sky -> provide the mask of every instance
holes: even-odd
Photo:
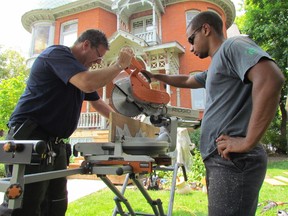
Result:
[[[7,1],[1,1],[0,6],[0,24],[1,28],[0,39],[0,46],[6,48],[12,49],[17,51],[21,53],[22,55],[26,56],[28,55],[31,41],[31,34],[24,29],[21,22],[21,18],[23,14],[27,11],[31,10],[33,5],[37,4],[37,0],[28,0],[24,1],[20,0],[15,1],[9,0]]]
[[[15,50],[21,53],[23,56],[28,57],[30,47],[31,39],[31,33],[27,32],[22,25],[21,20],[22,15],[26,12],[31,10],[39,1],[39,0],[9,0],[7,1],[1,1],[0,6],[0,24],[2,32],[0,34],[0,46],[6,48]],[[237,11],[238,4],[242,0],[233,0],[233,4],[234,3]]]

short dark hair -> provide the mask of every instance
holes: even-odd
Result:
[[[210,11],[203,11],[205,12],[201,12],[194,17],[190,22],[187,28],[187,29],[192,27],[192,25],[195,30],[204,24],[207,23],[215,29],[216,33],[220,34],[221,36],[223,33],[223,22],[220,16],[214,12]]]
[[[85,41],[86,40],[90,41],[91,45],[91,47],[95,47],[97,48],[100,44],[104,46],[107,50],[109,49],[109,45],[108,40],[105,34],[105,33],[98,29],[89,29],[85,31],[78,37],[74,44],[77,44]]]

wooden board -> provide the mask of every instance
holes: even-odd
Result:
[[[109,120],[109,141],[111,142],[115,142],[116,140],[116,126],[120,127],[123,131],[125,124],[127,128],[128,127],[131,137],[135,137],[136,134],[141,130],[146,136],[147,137],[151,138],[155,138],[157,134],[159,134],[160,129],[151,125],[144,123],[143,123],[138,120],[133,119],[129,117],[124,116],[118,113],[110,113]]]

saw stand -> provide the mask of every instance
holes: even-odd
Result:
[[[85,174],[96,174],[109,188],[115,195],[114,199],[116,206],[113,212],[113,216],[119,214],[122,216],[133,215],[143,215],[168,216],[172,216],[175,191],[176,190],[177,176],[179,168],[182,168],[184,180],[187,181],[185,166],[179,162],[172,165],[172,159],[166,154],[175,150],[177,139],[177,127],[184,124],[181,119],[174,117],[160,119],[161,121],[158,118],[158,126],[163,127],[157,138],[135,137],[126,137],[122,134],[118,134],[118,137],[114,143],[99,143],[92,145],[89,143],[79,143],[75,145],[75,150],[82,153],[81,154],[85,159],[81,166],[82,166]],[[153,200],[138,178],[140,174],[149,174],[158,170],[167,171],[173,171],[172,183],[167,214],[164,213],[162,202],[160,199]],[[132,180],[133,184],[137,187],[153,210],[153,214],[148,214],[135,212],[131,206],[128,200],[124,195],[129,179]],[[122,175],[126,173],[126,175],[121,191],[110,181],[107,175]],[[194,126],[200,123],[196,121],[191,121],[189,126]],[[128,212],[124,211],[122,204],[124,204]],[[188,121],[185,121],[185,125],[188,126]]]
[[[158,163],[158,165],[152,167],[153,170],[173,171],[173,176],[169,202],[168,211],[166,215],[163,210],[162,201],[159,199],[153,200],[138,178],[139,177],[138,173],[133,172],[133,167],[136,163],[142,163],[141,161],[133,163],[134,165],[123,165],[122,167],[104,166],[100,166],[92,163],[87,166],[93,166],[89,168],[91,170],[91,174],[96,173],[97,175],[107,186],[115,195],[114,199],[116,206],[114,210],[112,215],[115,216],[119,214],[122,216],[130,215],[134,216],[139,215],[144,215],[151,216],[149,215],[162,216],[172,216],[174,199],[175,192],[176,188],[177,174],[179,168],[181,167],[183,171],[185,182],[187,179],[185,168],[183,164],[177,163],[171,167],[161,167]],[[127,186],[128,186],[129,180],[132,180],[133,184],[137,187],[146,200],[149,205],[150,205],[152,209],[154,214],[147,214],[143,213],[135,212],[127,199],[124,194]],[[121,191],[115,186],[107,176],[112,174],[114,175],[118,173],[120,174],[122,173],[126,173],[125,179],[123,183]],[[122,205],[123,203],[126,207],[128,212],[126,213],[123,208]],[[146,171],[146,168],[142,169]]]
[[[177,134],[177,127],[183,123],[180,119],[172,117],[168,122],[163,124],[164,132],[160,134],[157,138],[135,137],[130,137],[120,136],[115,142],[99,143],[79,143],[74,146],[76,151],[80,152],[85,158],[80,168],[24,175],[25,166],[31,164],[31,159],[33,154],[43,154],[46,150],[46,143],[40,140],[8,140],[0,141],[0,163],[13,164],[13,170],[12,177],[0,179],[0,191],[5,193],[9,200],[8,204],[8,208],[13,209],[21,207],[23,196],[25,189],[24,185],[31,183],[78,174],[96,174],[109,188],[112,192],[116,195],[114,199],[116,206],[113,212],[113,216],[119,214],[123,216],[132,215],[139,215],[172,216],[174,197],[176,187],[177,173],[181,166],[185,181],[187,180],[186,172],[183,164],[177,163],[172,166],[171,158],[165,154],[175,150]],[[161,199],[154,200],[152,199],[138,178],[139,174],[148,174],[158,170],[173,171],[173,176],[168,211],[165,215],[162,205]],[[136,213],[132,208],[129,202],[124,195],[129,179],[136,185],[153,210],[154,214]],[[116,188],[114,184],[110,181],[107,175],[122,175],[127,174],[121,191]],[[129,213],[125,213],[122,207],[122,202],[126,207]],[[192,121],[191,126],[196,124]]]

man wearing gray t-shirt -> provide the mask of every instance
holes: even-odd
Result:
[[[284,77],[280,70],[270,56],[245,35],[225,40],[223,33],[223,24],[221,18],[215,13],[207,11],[197,14],[190,23],[187,29],[188,40],[191,45],[191,51],[201,59],[211,57],[211,63],[207,71],[194,76],[155,74],[146,71],[148,76],[164,82],[175,87],[188,88],[206,88],[206,105],[201,127],[200,151],[206,168],[206,176],[208,195],[208,208],[209,216],[255,216],[258,200],[258,195],[266,173],[267,161],[267,154],[259,142],[274,116],[278,105],[280,93],[284,81]]]

